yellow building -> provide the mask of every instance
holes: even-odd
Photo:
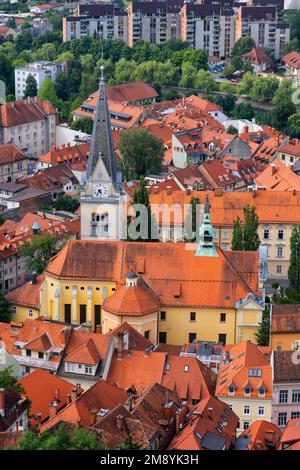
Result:
[[[32,279],[20,287],[10,292],[6,296],[7,300],[10,302],[12,310],[12,321],[19,322],[24,322],[27,318],[32,319],[37,319],[40,313],[41,301],[41,289],[44,283],[45,279],[44,275],[37,276],[32,274]]]
[[[270,343],[271,350],[293,351],[300,348],[300,306],[289,304],[287,305],[271,305],[271,320]]]
[[[221,400],[227,403],[234,412],[240,419],[237,431],[238,433],[242,432],[250,426],[253,422],[261,420],[271,421],[272,415],[272,368],[267,354],[251,341],[245,341],[232,347],[227,353],[226,359],[222,362],[220,366],[216,391],[216,396]]]

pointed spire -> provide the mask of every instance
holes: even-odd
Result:
[[[92,176],[99,159],[102,158],[104,164],[108,173],[112,183],[115,185],[117,184],[117,178],[116,163],[113,145],[110,119],[107,100],[105,79],[104,74],[104,67],[102,64],[99,71],[101,71],[99,83],[99,92],[96,107],[90,149],[90,153],[87,170],[87,180],[89,180]]]
[[[210,214],[210,207],[209,203],[208,192],[206,194],[205,208],[204,212],[207,214]]]
[[[204,212],[202,223],[199,230],[199,245],[195,254],[195,256],[209,256],[211,257],[218,256],[213,239],[215,235],[215,230],[211,224],[210,215],[210,210],[208,194],[207,192],[206,196]]]

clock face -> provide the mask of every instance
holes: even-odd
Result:
[[[108,188],[107,186],[102,184],[96,183],[93,187],[93,196],[96,197],[107,197],[108,195]]]

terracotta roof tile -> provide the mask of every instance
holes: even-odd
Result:
[[[44,274],[38,276],[35,283],[28,282],[16,289],[8,293],[6,297],[12,305],[21,305],[31,307],[38,308],[40,303],[40,289],[45,279]]]
[[[45,115],[55,115],[56,111],[52,104],[48,101],[44,101],[37,98],[28,98],[30,99],[19,100],[12,102],[5,103],[0,106],[0,124],[5,127],[14,126],[43,119],[45,119]]]

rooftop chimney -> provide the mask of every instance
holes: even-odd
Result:
[[[36,416],[37,420],[37,428],[39,429],[41,427],[42,417],[42,413],[40,412],[38,412]]]
[[[90,418],[90,426],[93,426],[96,422],[97,415],[97,411],[93,409],[91,410],[89,410]]]
[[[56,387],[54,392],[54,396],[56,401],[60,401],[59,394],[59,389],[60,388]]]
[[[75,388],[72,388],[71,393],[71,401],[74,402],[77,398],[77,387],[73,387]]]
[[[5,409],[5,389],[1,388],[0,389],[0,411]]]
[[[53,402],[49,404],[49,419],[53,418],[57,413],[57,409],[58,405],[56,401],[53,401]]]
[[[118,334],[117,339],[117,355],[118,361],[120,361],[122,360],[123,348],[123,336],[122,334]]]
[[[66,395],[67,399],[67,404],[71,403],[72,399],[71,401],[71,394],[69,393]]]
[[[124,428],[124,416],[122,415],[118,415],[116,418],[116,425],[119,431],[122,431]]]

